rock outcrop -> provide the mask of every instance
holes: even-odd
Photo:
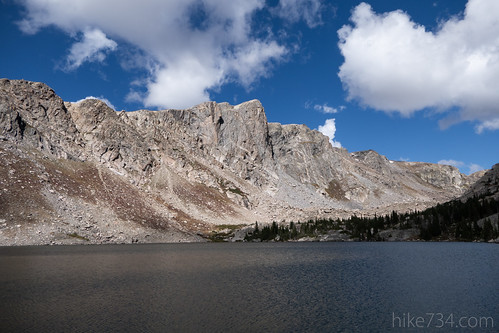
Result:
[[[186,110],[116,112],[99,100],[86,100],[79,103],[64,102],[46,84],[4,79],[0,81],[0,151],[2,155],[0,201],[0,237],[0,244],[8,243],[12,233],[21,235],[24,226],[55,222],[54,226],[42,232],[48,240],[64,242],[73,231],[88,241],[103,242],[111,234],[109,241],[145,241],[146,233],[151,241],[195,240],[218,224],[243,224],[287,220],[304,220],[316,217],[345,217],[353,213],[371,214],[422,208],[457,197],[465,192],[482,174],[466,176],[453,167],[426,163],[392,161],[373,151],[350,153],[346,150],[332,147],[326,136],[303,125],[284,125],[268,122],[262,105],[257,99],[234,106],[224,103],[207,102]],[[23,196],[31,198],[32,205],[23,204]]]
[[[496,164],[489,170],[478,173],[476,174],[480,176],[470,187],[464,194],[461,199],[465,200],[468,198],[475,196],[494,197],[495,199],[499,199],[499,163]]]

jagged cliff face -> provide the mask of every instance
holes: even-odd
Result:
[[[346,216],[354,212],[369,214],[426,207],[461,195],[480,175],[465,176],[453,167],[425,163],[393,162],[373,151],[349,153],[344,149],[333,148],[324,135],[303,125],[286,125],[268,123],[262,105],[256,99],[233,107],[226,103],[204,103],[187,110],[116,112],[97,100],[88,100],[75,104],[64,102],[45,84],[0,79],[0,151],[3,155],[2,185],[10,187],[0,197],[0,218],[7,225],[23,223],[21,216],[14,212],[15,202],[22,197],[23,189],[16,188],[16,195],[7,195],[16,184],[15,174],[21,174],[22,164],[30,164],[33,172],[22,176],[37,186],[30,190],[26,188],[36,207],[27,208],[25,213],[36,219],[32,211],[44,211],[45,220],[73,221],[68,228],[79,224],[72,214],[82,216],[83,211],[91,211],[95,225],[89,225],[87,239],[108,231],[105,220],[112,219],[119,225],[131,225],[139,236],[146,229],[161,241],[167,241],[167,229],[176,240],[178,229],[185,239],[194,239],[193,232],[204,233],[214,224],[232,224],[289,220],[302,220],[319,216]],[[79,174],[82,191],[68,191]],[[65,199],[66,207],[49,198],[54,193]],[[52,175],[54,166],[58,166],[60,173]],[[38,178],[40,174],[45,175],[43,182]]]
[[[460,199],[464,200],[474,196],[479,196],[492,197],[499,200],[499,163],[494,165],[491,169],[483,173],[483,174],[464,194]]]

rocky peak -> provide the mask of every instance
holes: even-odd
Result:
[[[85,155],[83,155],[86,160],[93,160],[106,165],[115,169],[129,173],[138,179],[142,180],[147,175],[142,173],[148,171],[153,167],[155,159],[150,153],[147,142],[139,132],[133,127],[123,122],[119,116],[119,114],[107,106],[104,102],[94,99],[90,99],[75,103],[66,103],[68,111],[77,130],[77,133],[83,143]]]
[[[93,131],[104,122],[110,120],[115,122],[117,117],[114,110],[110,108],[102,101],[95,99],[86,99],[78,103],[64,103],[69,111],[75,125],[80,133],[90,133]]]
[[[98,188],[104,183],[106,189],[111,188],[100,171],[105,170],[111,172],[114,186],[128,194],[131,185],[143,196],[144,206],[157,210],[154,225],[163,225],[159,216],[166,216],[168,226],[178,223],[199,227],[203,223],[251,223],[285,219],[298,221],[316,217],[330,217],[347,216],[355,212],[370,214],[426,207],[461,195],[477,177],[463,175],[456,168],[428,163],[390,161],[385,157],[371,150],[349,154],[346,149],[332,147],[325,135],[304,125],[283,125],[276,123],[268,123],[263,106],[257,99],[234,106],[227,103],[206,102],[185,110],[116,112],[99,100],[86,100],[79,103],[65,103],[47,86],[41,83],[0,79],[0,144],[15,145],[21,159],[28,159],[28,151],[33,148],[55,161],[76,160],[79,164],[71,164],[71,170],[60,170],[72,176],[77,168],[92,169],[96,182],[86,185],[91,193],[102,193],[106,200],[92,197],[93,202],[102,201],[105,207],[109,208],[110,193]],[[74,186],[72,177],[61,180],[61,188]],[[143,210],[132,213],[139,221]],[[117,216],[127,216],[116,211]],[[130,207],[125,203],[121,207]]]
[[[74,148],[74,142],[79,143],[76,129],[62,99],[57,96],[53,90],[43,83],[15,80],[1,79],[0,84],[0,138],[26,142],[35,147],[49,151],[57,156],[65,158],[79,156],[79,150]]]
[[[485,170],[474,173],[469,177],[476,177],[479,179],[473,183],[463,196],[463,198],[467,198],[475,196],[482,196],[482,195],[495,197],[496,199],[499,198],[499,163],[493,166],[490,170]]]
[[[269,136],[266,115],[261,104],[257,99],[234,106],[227,103],[206,102],[189,109],[183,110],[139,111],[124,113],[120,115],[121,119],[156,145],[165,147],[173,145],[182,147],[182,151],[215,160],[220,164],[237,173],[239,177],[258,185],[260,178],[256,173],[263,172],[267,169],[271,169],[272,147]]]

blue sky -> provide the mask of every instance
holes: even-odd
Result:
[[[368,1],[274,0],[145,0],[141,1],[53,0],[0,0],[0,77],[47,82],[65,101],[76,101],[91,96],[107,100],[118,110],[186,108],[208,100],[236,104],[253,99],[261,100],[270,122],[305,124],[328,135],[332,144],[353,151],[373,149],[393,160],[403,160],[453,164],[465,173],[491,167],[499,159],[499,0],[376,0]]]

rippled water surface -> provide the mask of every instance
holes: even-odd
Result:
[[[383,332],[388,331],[412,331],[410,323],[404,322],[406,314],[424,316],[428,325],[427,313],[471,317],[488,316],[495,320],[493,329],[489,319],[487,331],[499,331],[499,247],[493,244],[455,243],[238,243],[234,244],[180,244],[26,247],[0,247],[0,332],[19,331],[46,332],[98,332],[109,331],[132,332],[199,331],[255,332],[272,331],[292,332],[317,331]],[[435,331],[442,332],[450,330],[450,324]],[[439,323],[434,320],[430,328]]]

